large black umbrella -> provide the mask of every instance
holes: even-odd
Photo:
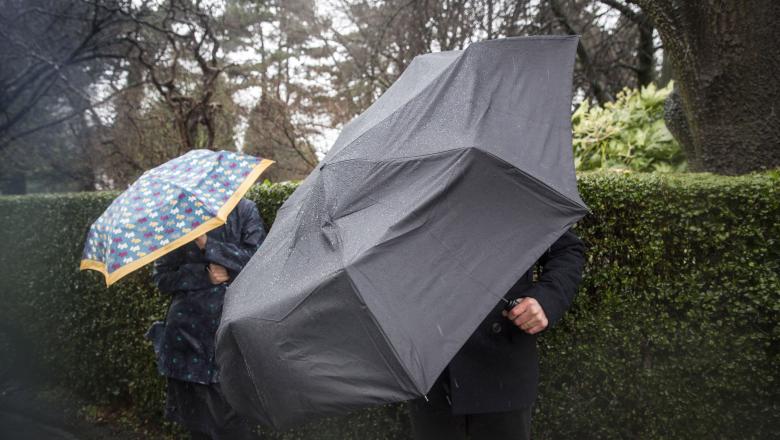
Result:
[[[399,79],[371,107],[346,126],[325,159],[282,206],[268,238],[227,291],[218,337],[217,356],[221,369],[222,387],[230,403],[240,412],[272,427],[285,428],[315,417],[342,414],[367,405],[406,400],[426,394],[443,369],[505,292],[562,233],[588,211],[578,194],[572,160],[571,129],[571,82],[577,36],[507,38],[473,44],[465,50],[434,53],[416,57]]]

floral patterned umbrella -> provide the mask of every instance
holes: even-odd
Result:
[[[133,271],[169,252],[224,224],[230,212],[260,175],[273,161],[234,152],[202,150],[193,150],[181,156],[147,171],[112,203],[90,228],[79,268],[96,270],[104,274],[107,286]]]

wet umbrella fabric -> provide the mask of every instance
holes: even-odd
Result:
[[[91,226],[87,236],[80,266],[81,270],[90,269],[102,272],[108,285],[157,258],[224,224],[228,215],[259,176],[273,161],[235,152],[203,150],[191,150],[183,155],[147,171],[125,191],[117,197],[100,217]]]
[[[316,417],[342,414],[369,405],[406,400],[425,394],[454,355],[509,288],[557,238],[588,211],[577,191],[572,158],[570,114],[572,73],[577,37],[530,37],[474,43],[467,50],[420,55],[376,103],[345,127],[327,156],[281,208],[269,236],[228,290],[216,344],[222,387],[231,405],[243,414],[276,428],[290,427]]]

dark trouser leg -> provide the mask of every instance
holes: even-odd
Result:
[[[437,381],[432,388],[428,395],[428,401],[421,398],[408,402],[413,438],[415,440],[466,440],[466,416],[453,416],[447,396],[439,381]]]
[[[473,414],[466,416],[466,426],[470,440],[530,440],[531,422],[531,407],[514,411],[497,413]]]
[[[208,434],[203,432],[197,431],[190,431],[190,439],[193,440],[211,440],[211,436]]]
[[[252,432],[250,423],[236,413],[230,406],[225,399],[218,384],[205,385],[169,379],[166,409],[166,416],[171,420],[180,424],[190,431],[192,440],[246,440],[259,438]]]
[[[249,423],[244,419],[234,413],[233,417],[226,421],[225,425],[216,428],[213,437],[214,440],[252,440],[260,438],[254,434]]]
[[[212,414],[216,422],[212,433],[213,440],[249,440],[258,439],[259,437],[253,433],[251,424],[243,417],[238,414],[227,402],[219,384],[213,384],[210,388],[213,392],[214,396],[211,400],[211,408]]]

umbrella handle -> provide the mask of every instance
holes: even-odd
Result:
[[[519,297],[515,299],[511,300],[502,297],[502,299],[506,304],[504,308],[504,310],[509,311],[522,301],[525,297]]]

